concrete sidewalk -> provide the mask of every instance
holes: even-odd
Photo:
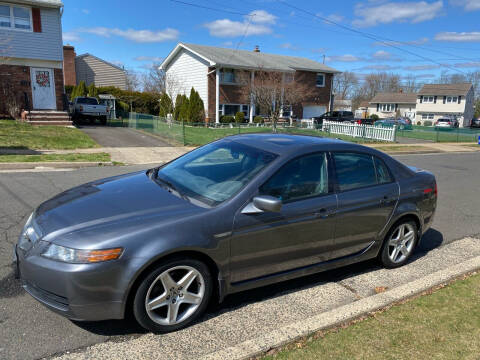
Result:
[[[457,277],[480,268],[480,239],[466,238],[438,248],[431,248],[431,244],[421,247],[409,264],[401,268],[389,270],[380,268],[373,263],[361,264],[292,281],[288,290],[275,294],[275,286],[269,287],[273,294],[266,299],[248,298],[248,292],[228,297],[219,310],[208,313],[200,322],[183,330],[163,335],[148,334],[123,342],[107,342],[61,355],[59,359],[190,359],[194,358],[215,359],[247,359],[316,331],[343,323],[446,282]],[[377,295],[377,287],[384,287],[388,290]],[[338,278],[339,272],[342,276],[335,283],[328,280],[334,276]]]

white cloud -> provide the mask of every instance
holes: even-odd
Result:
[[[286,42],[288,43],[283,43],[279,46],[282,48],[290,50],[297,50],[300,48],[297,46],[292,44],[292,43]]]
[[[455,67],[462,68],[479,68],[480,66],[480,62],[468,62],[464,63],[457,63],[456,62]]]
[[[251,22],[253,23],[262,24],[275,24],[276,22],[277,17],[275,15],[271,14],[264,10],[255,10],[251,12],[250,11],[249,15],[245,16],[245,18],[251,18]]]
[[[432,19],[440,15],[443,8],[443,0],[428,3],[427,1],[411,2],[390,2],[375,4],[370,3],[367,5],[362,3],[357,5],[354,12],[357,17],[353,22],[353,25],[360,27],[366,27],[375,26],[379,24],[386,24],[394,22],[403,22],[418,23]]]
[[[355,62],[364,61],[364,59],[350,54],[344,54],[346,55],[334,56],[328,56],[326,59],[326,61],[331,62]]]
[[[390,41],[378,42],[378,41],[373,43],[374,46],[389,46],[386,44],[395,45],[393,46],[412,45],[422,45],[428,42],[430,38],[424,37],[415,40],[405,41]]]
[[[459,6],[463,7],[465,11],[473,11],[480,10],[480,0],[452,0],[449,2],[453,5]]]
[[[392,58],[392,54],[388,52],[383,50],[380,50],[376,52],[371,56],[375,59],[380,60],[388,60]]]
[[[64,42],[77,42],[81,40],[78,34],[74,32],[63,32],[62,36]]]
[[[276,23],[277,17],[263,10],[254,10],[244,17],[244,21],[238,21],[227,19],[220,19],[204,24],[204,26],[208,29],[211,36],[226,38],[231,37],[246,36],[270,34],[273,32],[272,26]]]
[[[327,19],[333,22],[338,23],[342,22],[344,20],[344,16],[335,14],[331,14],[326,17]],[[329,23],[328,21],[325,22]]]
[[[436,34],[435,39],[435,40],[440,41],[463,42],[480,42],[480,32],[443,32]]]
[[[424,64],[426,65],[421,65],[405,66],[404,69],[410,71],[420,71],[436,69],[440,68],[440,66],[438,65]]]
[[[378,64],[380,65],[370,65],[357,69],[358,70],[369,70],[380,71],[384,71],[398,69],[398,67],[394,67],[390,65],[382,65]]]
[[[122,67],[124,66],[124,63],[122,61],[116,60],[111,60],[113,61],[108,61],[111,63],[117,66]]]
[[[81,12],[88,15],[89,13],[90,15],[90,10],[88,9],[82,9]]]
[[[163,58],[162,57],[148,56],[138,56],[133,59],[136,61],[140,61],[159,62],[163,60]]]
[[[141,30],[130,29],[124,30],[116,28],[97,27],[95,28],[84,28],[79,30],[80,32],[89,33],[104,37],[118,36],[135,42],[142,43],[152,43],[169,41],[178,39],[179,34],[178,30],[170,28],[161,31]]]

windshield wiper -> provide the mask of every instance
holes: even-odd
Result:
[[[158,176],[158,168],[157,168],[152,172],[152,176],[153,176],[155,180],[162,182],[164,184],[172,190],[176,192],[182,198],[190,202],[190,198],[178,189],[174,184],[169,181]]]

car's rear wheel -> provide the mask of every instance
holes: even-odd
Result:
[[[395,268],[404,265],[411,256],[415,248],[418,238],[418,231],[416,223],[410,220],[405,220],[396,223],[388,233],[384,242],[382,250],[379,257],[383,265],[387,268]]]
[[[199,260],[176,258],[166,262],[146,276],[137,289],[133,304],[134,316],[141,326],[154,332],[163,333],[177,330],[190,324],[205,311],[212,293],[212,283],[210,271],[206,265]]]

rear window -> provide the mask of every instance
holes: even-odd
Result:
[[[334,153],[335,168],[336,172],[339,189],[340,191],[344,191],[364,187],[375,185],[377,184],[377,176],[372,157],[368,154],[352,153]]]
[[[438,122],[449,122],[452,120],[448,119],[439,119]]]
[[[98,100],[95,98],[77,98],[77,103],[79,104],[94,105],[98,105]]]

